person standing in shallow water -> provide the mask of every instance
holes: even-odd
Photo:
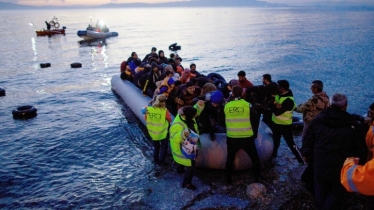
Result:
[[[279,94],[275,98],[274,104],[272,108],[272,121],[273,123],[272,127],[273,131],[274,149],[272,155],[273,158],[277,157],[277,152],[279,148],[280,144],[281,136],[282,136],[300,164],[304,164],[304,162],[293,139],[292,126],[292,112],[296,106],[294,100],[292,91],[289,88],[289,82],[286,80],[278,80],[277,82],[279,86]]]
[[[146,126],[153,143],[154,151],[153,156],[155,163],[159,165],[163,165],[166,157],[168,145],[168,132],[169,124],[172,120],[171,116],[169,112],[166,108],[166,102],[167,98],[163,95],[158,95],[153,106],[142,108],[142,112],[145,116]]]
[[[239,85],[233,87],[232,91],[232,95],[233,99],[226,104],[224,108],[227,138],[227,151],[226,168],[226,172],[225,177],[227,184],[231,184],[232,180],[232,172],[233,170],[235,157],[238,150],[243,149],[248,155],[252,161],[252,167],[254,175],[255,181],[259,183],[261,166],[257,150],[255,144],[254,132],[252,128],[251,121],[252,113],[250,107],[250,103],[241,98],[243,90]]]

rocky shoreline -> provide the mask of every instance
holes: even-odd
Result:
[[[306,190],[300,179],[300,177],[306,166],[300,166],[283,140],[278,152],[278,157],[263,164],[262,165],[262,177],[261,184],[254,184],[254,179],[250,170],[234,172],[232,185],[227,185],[224,180],[224,171],[220,170],[205,169],[197,168],[192,182],[197,186],[197,191],[192,191],[181,187],[183,174],[178,174],[171,155],[167,156],[166,165],[160,166],[156,165],[149,175],[149,181],[145,195],[139,200],[130,205],[135,209],[223,209],[295,209],[315,209],[313,196]],[[342,200],[345,209],[364,209],[365,197],[357,194],[347,193],[347,197]],[[295,136],[295,142],[301,147],[301,136]]]

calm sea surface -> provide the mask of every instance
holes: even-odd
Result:
[[[289,79],[297,104],[311,97],[309,87],[312,80],[320,79],[324,82],[326,92],[330,95],[337,92],[346,94],[349,99],[349,112],[363,114],[374,100],[374,10],[303,8],[159,8],[152,9],[55,10],[0,11],[1,58],[0,75],[0,87],[6,89],[6,96],[0,98],[0,209],[38,208],[45,209],[76,208],[126,208],[132,203],[140,201],[146,195],[147,181],[152,178],[153,166],[151,160],[152,148],[132,113],[112,92],[110,81],[112,76],[118,74],[120,63],[129,57],[133,50],[142,58],[155,46],[169,54],[168,46],[176,42],[183,47],[178,53],[183,59],[182,65],[187,66],[192,62],[197,63],[197,69],[203,73],[219,72],[228,80],[234,78],[239,70],[246,70],[248,79],[257,85],[261,82],[262,74],[270,73],[275,80]],[[85,29],[90,22],[90,15],[94,23],[99,19],[104,20],[111,31],[119,32],[119,36],[107,39],[106,43],[79,43],[82,39],[76,35],[76,31]],[[38,29],[45,27],[44,20],[48,21],[54,16],[58,17],[60,25],[67,27],[66,36],[37,37],[30,22]],[[29,120],[14,120],[11,113],[14,108],[26,104],[35,105],[38,109],[38,116]],[[81,62],[84,67],[77,69],[69,68],[72,62]],[[40,69],[39,63],[51,62],[51,67]]]

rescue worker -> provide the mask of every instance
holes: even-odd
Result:
[[[372,159],[363,166],[357,164],[358,158],[350,157],[345,160],[341,173],[341,182],[347,191],[352,192],[358,192],[362,194],[370,196],[374,196],[374,159]]]
[[[353,157],[347,158],[345,162],[341,171],[341,182],[347,191],[352,192],[358,192],[365,195],[368,195],[367,201],[365,209],[374,209],[374,183],[373,179],[374,175],[374,122],[374,103],[372,103],[369,108],[367,116],[366,121],[370,126],[367,133],[366,138],[366,143],[368,151],[368,157],[367,155],[368,162],[364,165],[358,165],[358,159]]]
[[[275,98],[274,105],[272,108],[272,118],[273,126],[272,124],[274,144],[274,149],[272,155],[273,158],[277,157],[277,152],[279,148],[280,144],[281,137],[282,135],[284,139],[299,163],[304,166],[304,162],[298,149],[293,139],[292,126],[292,113],[296,105],[294,101],[293,94],[289,87],[289,82],[286,80],[278,80],[277,82],[279,86],[279,94]]]
[[[367,123],[369,123],[371,125],[366,136],[366,143],[368,150],[368,160],[370,160],[374,159],[374,103],[372,103],[369,108],[367,116]]]
[[[232,172],[233,170],[235,157],[238,150],[243,149],[248,155],[252,161],[252,165],[255,181],[256,182],[260,182],[260,174],[261,166],[257,150],[255,144],[254,131],[253,133],[251,122],[252,113],[250,107],[250,103],[242,99],[242,95],[243,89],[239,85],[235,85],[232,90],[232,94],[233,100],[227,103],[224,108],[225,120],[226,126],[227,142],[227,149],[226,170],[225,177],[227,184],[231,184],[232,180]]]
[[[198,134],[198,126],[195,119],[197,115],[201,112],[204,107],[204,101],[199,101],[195,107],[191,106],[185,106],[178,110],[178,113],[173,122],[170,128],[170,143],[173,157],[174,161],[178,164],[177,171],[179,173],[184,173],[182,184],[182,188],[186,188],[192,190],[196,190],[196,186],[192,184],[192,180],[196,165],[195,159],[190,159],[182,154],[181,145],[184,141],[190,134],[189,129]]]
[[[150,136],[152,140],[154,149],[153,157],[155,163],[159,165],[163,165],[166,157],[168,145],[168,132],[169,124],[172,120],[171,116],[169,112],[166,108],[166,102],[167,98],[163,95],[158,95],[152,106],[142,108],[142,113],[145,114],[146,127]]]

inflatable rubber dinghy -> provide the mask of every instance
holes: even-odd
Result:
[[[216,133],[216,141],[211,141],[208,133],[200,134],[200,139],[202,147],[199,151],[196,161],[196,166],[200,168],[225,169],[227,153],[226,144],[226,133]],[[122,80],[118,74],[112,77],[111,84],[112,88],[123,100],[130,108],[139,119],[145,125],[144,115],[141,112],[142,107],[147,106],[151,99],[149,96],[144,97],[139,89],[132,83],[126,80]],[[271,156],[274,147],[272,133],[269,127],[261,121],[259,127],[258,136],[255,143],[262,163],[268,160]],[[243,170],[251,168],[252,162],[248,155],[241,149],[236,155],[234,163],[234,170]]]

